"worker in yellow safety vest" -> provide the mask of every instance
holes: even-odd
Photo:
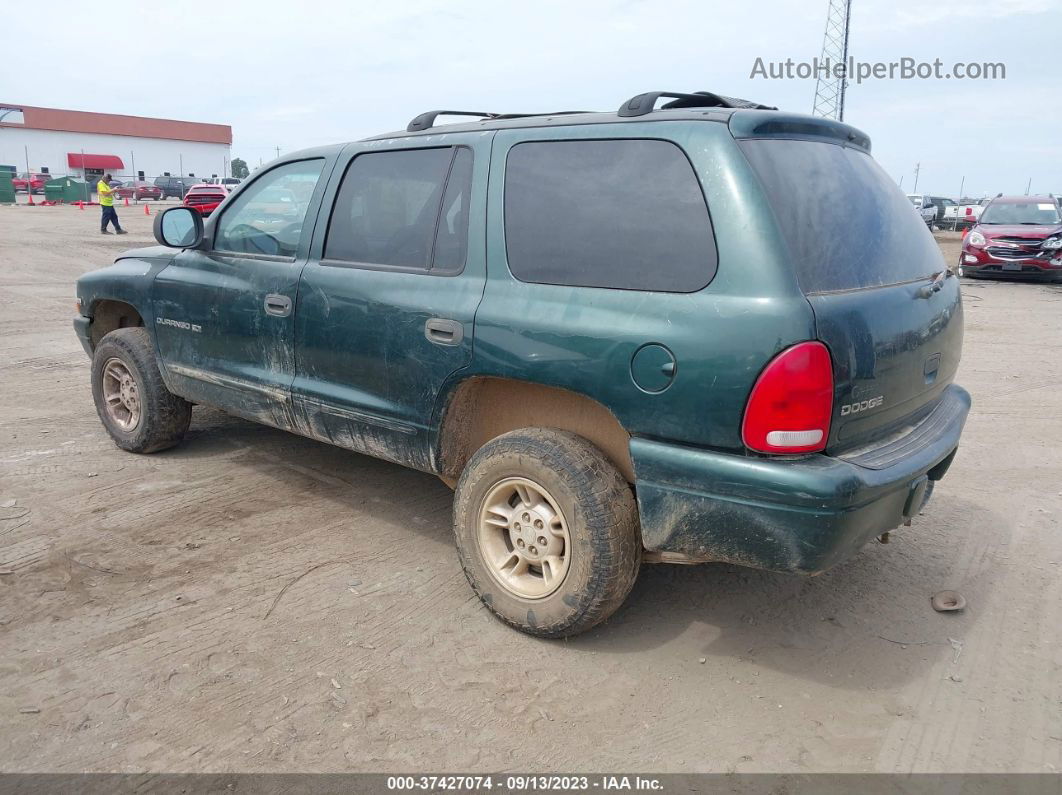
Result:
[[[127,232],[121,228],[114,205],[114,190],[110,185],[113,176],[108,173],[97,183],[97,191],[102,211],[101,224],[101,234],[110,234],[107,227],[109,223],[113,224],[116,234],[121,235]]]

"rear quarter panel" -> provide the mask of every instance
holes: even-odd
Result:
[[[761,369],[773,355],[797,341],[815,338],[811,310],[779,256],[782,248],[753,175],[725,124],[706,121],[660,121],[500,131],[495,138],[489,181],[488,216],[488,276],[484,297],[476,316],[474,356],[469,368],[452,379],[451,388],[463,377],[489,375],[546,384],[582,393],[604,404],[632,434],[702,446],[739,449],[741,419],[749,391]],[[531,284],[518,281],[511,273],[506,259],[503,198],[506,155],[515,144],[531,140],[567,140],[579,138],[653,138],[671,141],[686,151],[704,191],[713,223],[718,252],[718,271],[712,282],[699,292],[684,294]],[[669,347],[677,361],[675,380],[665,391],[653,394],[641,390],[632,380],[630,359],[647,342]]]

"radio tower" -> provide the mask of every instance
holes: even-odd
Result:
[[[849,20],[852,0],[828,0],[828,14],[821,55],[821,64],[830,63],[830,74],[818,73],[812,115],[843,121],[847,79],[838,77],[833,74],[833,69],[837,63],[847,64],[848,54]]]

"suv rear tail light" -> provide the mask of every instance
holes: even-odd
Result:
[[[828,349],[822,343],[809,341],[792,346],[776,356],[759,376],[749,397],[742,427],[742,438],[747,448],[764,453],[787,454],[815,452],[824,450],[829,434],[833,401],[833,383],[832,362]]]

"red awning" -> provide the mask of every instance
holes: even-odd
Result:
[[[68,153],[67,157],[68,161],[68,166],[72,168],[82,168],[103,170],[112,169],[121,169],[125,167],[120,157],[112,155],[94,154]]]

